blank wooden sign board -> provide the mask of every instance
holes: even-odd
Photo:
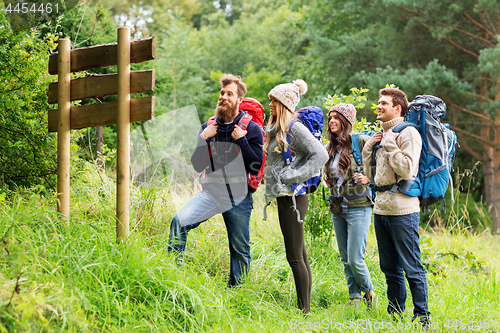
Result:
[[[48,99],[49,104],[58,104],[58,109],[49,111],[48,118],[49,132],[58,132],[58,156],[57,209],[64,220],[68,219],[70,208],[69,201],[70,185],[69,181],[70,159],[70,130],[116,124],[117,128],[117,218],[116,233],[118,241],[126,239],[129,234],[130,129],[130,122],[150,120],[154,118],[154,96],[132,99],[129,94],[154,91],[154,70],[130,72],[130,64],[155,59],[155,50],[154,37],[130,41],[130,28],[122,27],[117,29],[118,42],[70,50],[70,41],[66,39],[59,39],[59,52],[51,54],[49,61],[49,74],[58,75],[58,81],[49,84]],[[70,73],[113,65],[117,65],[117,74],[95,75],[74,79],[70,79]],[[105,96],[116,95],[118,101],[70,108],[70,101]]]

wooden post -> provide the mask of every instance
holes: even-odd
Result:
[[[91,127],[97,127],[117,124],[117,221],[116,232],[118,241],[123,241],[129,236],[130,154],[130,122],[146,121],[154,118],[154,96],[131,99],[130,93],[153,92],[155,79],[153,70],[130,72],[130,63],[136,63],[155,59],[155,48],[154,37],[130,41],[130,30],[126,28],[118,28],[118,43],[98,45],[71,50],[70,42],[67,38],[59,40],[59,52],[51,54],[49,58],[49,74],[58,75],[58,82],[49,83],[48,104],[58,103],[58,109],[48,111],[48,132],[58,132],[58,154],[57,208],[62,220],[68,221],[70,210],[70,184],[69,180],[70,166],[70,130]],[[114,65],[118,67],[117,74],[93,75],[72,80],[69,73]],[[111,95],[117,94],[117,101],[104,103],[70,107],[70,101]]]
[[[129,196],[130,190],[129,186],[130,176],[130,171],[129,167],[130,163],[130,30],[126,27],[120,27],[118,30],[117,74],[118,78],[117,95],[118,106],[117,129],[117,220],[116,233],[118,241],[124,241],[129,235]]]
[[[59,45],[58,60],[58,130],[58,169],[57,192],[57,211],[62,214],[62,220],[68,220],[70,209],[70,182],[69,178],[70,170],[70,76],[71,70],[70,57],[71,47],[69,39],[60,39],[58,45]]]

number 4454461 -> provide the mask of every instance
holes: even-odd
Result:
[[[39,13],[44,13],[51,14],[52,12],[59,13],[59,3],[53,4],[49,2],[47,3],[32,3],[26,2],[28,3],[17,3],[14,7],[11,2],[7,6],[5,10],[6,13],[23,13],[25,14],[30,13],[34,14]]]

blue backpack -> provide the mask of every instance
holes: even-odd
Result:
[[[321,140],[324,122],[324,116],[322,111],[319,107],[313,106],[308,106],[297,111],[298,118],[291,121],[286,137],[287,145],[290,141],[289,139],[291,127],[295,122],[300,121],[306,126],[316,139]],[[321,170],[318,170],[318,173],[301,184],[294,184],[293,187],[294,195],[299,195],[309,193],[313,193],[318,187],[321,180]],[[287,165],[291,163],[293,158],[290,149],[283,149],[282,155]]]
[[[290,140],[289,139],[291,128],[294,122],[301,121],[317,140],[321,140],[324,122],[324,116],[321,108],[314,106],[308,106],[297,111],[298,119],[295,119],[290,123],[286,138],[286,142],[289,144]],[[322,181],[321,174],[321,168],[313,177],[300,184],[294,184],[292,188],[294,193],[292,197],[293,207],[297,214],[297,219],[300,223],[304,222],[300,218],[300,214],[296,207],[295,196],[313,192],[318,188],[321,181]],[[291,150],[287,148],[282,150],[282,155],[287,165],[291,163],[293,158]]]
[[[414,197],[419,197],[421,207],[425,207],[442,200],[445,208],[444,198],[449,183],[451,186],[451,199],[454,203],[453,192],[453,186],[451,174],[451,170],[455,155],[455,146],[457,139],[455,132],[449,129],[449,125],[441,123],[441,120],[444,116],[446,112],[446,105],[440,98],[430,95],[419,95],[410,103],[406,117],[404,122],[393,128],[393,132],[397,133],[409,126],[415,127],[419,131],[422,141],[422,150],[419,165],[418,175],[411,180],[402,180],[392,186],[391,192],[393,193],[397,189],[403,194]]]

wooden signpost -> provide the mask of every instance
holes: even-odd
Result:
[[[118,241],[126,239],[129,234],[129,197],[130,163],[130,122],[143,121],[154,119],[154,96],[132,99],[129,94],[154,91],[154,70],[130,72],[130,64],[155,59],[154,37],[130,42],[130,28],[122,27],[117,29],[118,43],[107,44],[71,50],[69,39],[59,39],[59,52],[51,54],[49,61],[49,74],[58,75],[58,81],[49,84],[48,100],[50,104],[58,103],[58,109],[49,111],[48,118],[49,132],[58,132],[58,153],[57,210],[65,221],[70,215],[70,184],[69,180],[70,166],[70,130],[117,124],[117,218],[116,233]],[[117,74],[95,75],[74,79],[70,79],[70,73],[113,65],[117,65]],[[70,101],[117,94],[117,101],[70,108]]]

